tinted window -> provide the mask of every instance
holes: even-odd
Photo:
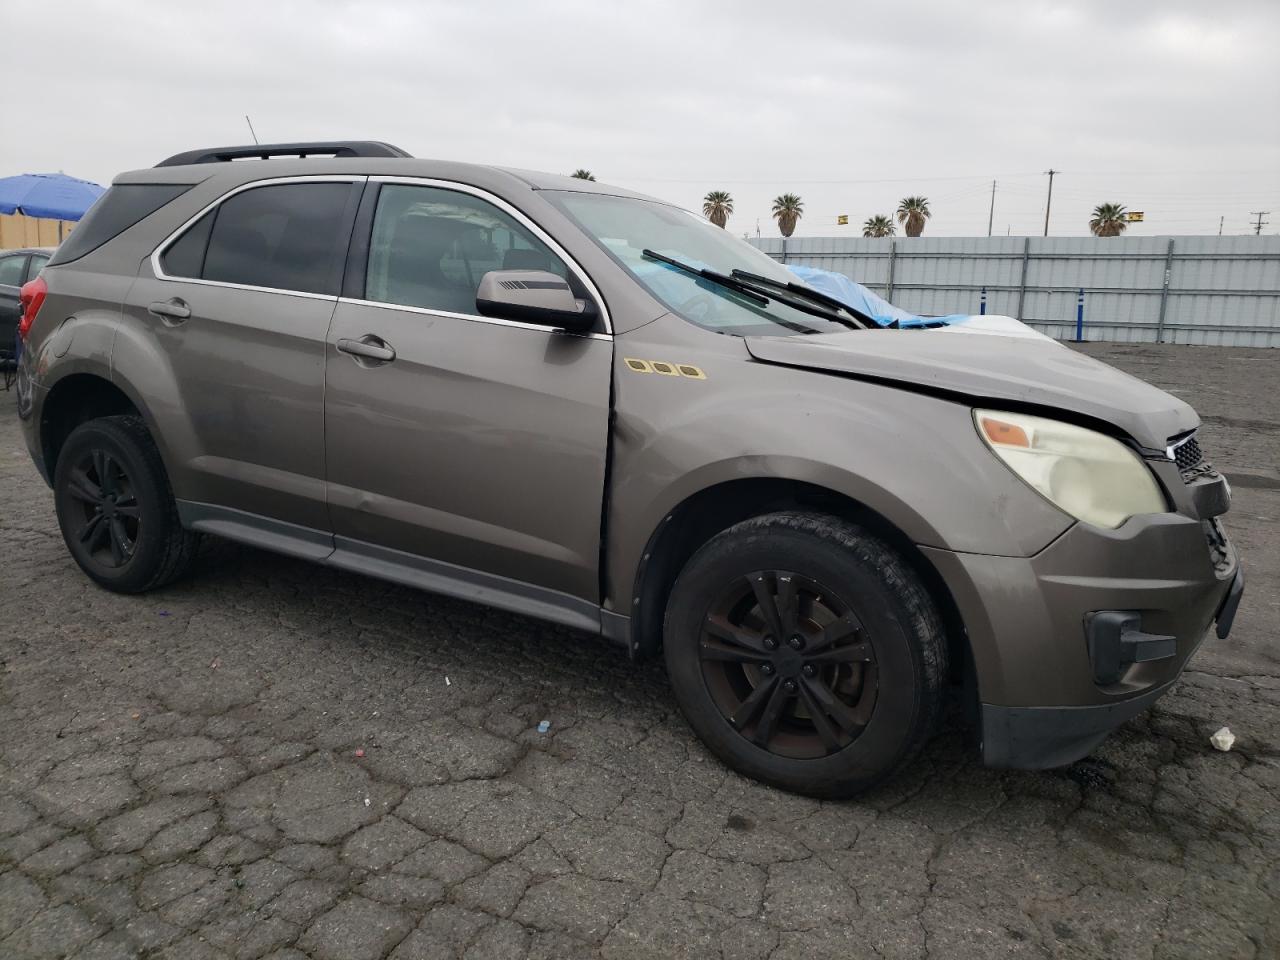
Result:
[[[353,187],[348,183],[293,183],[253,188],[233,196],[217,208],[201,276],[207,280],[296,291],[337,295],[337,257],[345,254],[345,239],[342,235],[344,212]]]
[[[113,186],[96,201],[68,238],[59,246],[51,261],[55,264],[65,263],[83,256],[102,245],[190,189],[190,185],[127,184]]]
[[[0,258],[0,285],[19,286],[23,283],[24,269],[27,255],[23,255],[11,256]]]
[[[364,299],[476,315],[475,295],[482,276],[493,269],[539,269],[567,277],[567,267],[548,247],[510,215],[476,196],[440,188],[387,184],[381,187],[374,217]]]
[[[48,255],[40,254],[32,254],[27,273],[27,280],[34,279],[40,272],[49,259]]]
[[[201,278],[210,234],[216,211],[210,211],[185,232],[175,243],[168,247],[161,257],[161,265],[165,274],[175,277],[194,278]]]

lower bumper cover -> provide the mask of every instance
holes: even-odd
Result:
[[[1049,769],[1069,764],[1091,753],[1118,726],[1147,709],[1171,688],[1174,680],[1137,696],[1111,704],[1067,707],[1008,707],[982,703],[982,757],[986,766],[1021,769]]]

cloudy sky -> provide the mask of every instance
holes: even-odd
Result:
[[[0,142],[0,175],[58,170],[98,182],[187,148],[249,142],[248,113],[262,142],[346,138],[384,139],[423,156],[568,172],[586,166],[599,178],[693,208],[708,189],[727,189],[736,198],[731,230],[776,236],[769,200],[783,191],[799,193],[806,207],[797,235],[844,235],[909,194],[926,194],[935,213],[925,235],[985,235],[993,178],[997,181],[994,233],[1039,234],[1043,228],[1046,170],[1056,169],[1051,233],[1082,236],[1092,206],[1112,200],[1147,214],[1136,235],[1212,233],[1251,233],[1250,211],[1272,210],[1266,233],[1280,232],[1280,14],[1277,0],[1115,0],[849,3],[556,0],[533,2],[394,0],[65,0],[23,3],[0,0],[5,49],[6,75],[39,81],[25,113]]]

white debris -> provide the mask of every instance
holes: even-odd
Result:
[[[542,720],[537,726],[537,733],[544,734],[548,732],[550,728],[550,721],[546,720]]]
[[[364,805],[368,808],[371,804],[371,798],[367,796],[364,799]]]
[[[446,686],[451,686],[451,682],[450,678],[446,675],[445,678],[445,682]]]
[[[1228,727],[1224,726],[1211,735],[1210,740],[1211,745],[1218,750],[1225,752],[1230,751],[1236,739],[1235,736]]]

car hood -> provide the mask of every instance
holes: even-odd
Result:
[[[1163,451],[1169,438],[1197,427],[1200,421],[1190,405],[1147,383],[1052,340],[987,334],[981,336],[949,335],[934,330],[910,331],[888,329],[788,337],[746,337],[746,346],[752,357],[763,362],[832,373],[951,394],[960,394],[973,401],[999,407],[1001,401],[1065,410],[1114,425],[1145,447]]]

